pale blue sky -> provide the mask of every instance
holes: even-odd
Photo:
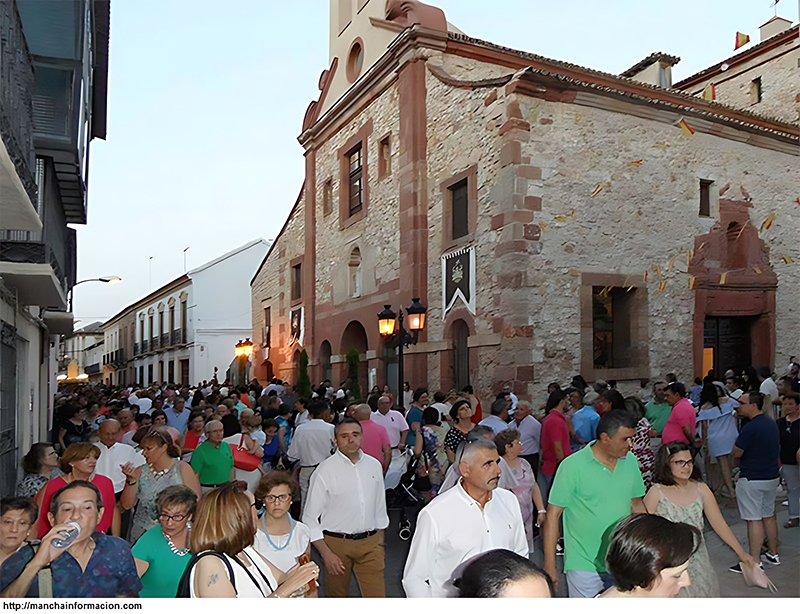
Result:
[[[308,103],[317,97],[319,73],[328,66],[328,0],[297,0],[287,3],[271,0],[115,0],[112,4],[108,140],[92,142],[88,226],[78,226],[78,279],[119,274],[124,282],[111,286],[95,283],[81,285],[75,292],[76,328],[111,317],[127,305],[183,273],[183,250],[188,246],[187,265],[190,270],[257,237],[272,238],[278,233],[302,185],[304,169],[303,150],[296,141]],[[682,60],[672,71],[676,81],[732,55],[736,30],[747,33],[758,43],[758,27],[775,13],[770,0],[567,0],[545,2],[541,0],[429,0],[444,10],[449,21],[472,37],[613,73],[621,72],[655,50],[681,56]],[[797,0],[781,0],[778,14],[796,23],[798,19]],[[152,255],[152,283],[148,272]]]

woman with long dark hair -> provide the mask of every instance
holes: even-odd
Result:
[[[653,487],[644,498],[645,507],[650,514],[656,514],[674,522],[688,523],[702,532],[704,525],[704,515],[720,538],[736,553],[741,562],[753,565],[758,564],[741,546],[723,517],[712,491],[700,480],[699,471],[694,465],[692,454],[688,445],[682,442],[673,442],[663,445],[657,454]],[[719,583],[710,561],[705,543],[701,537],[698,548],[689,561],[688,571],[692,584],[681,589],[679,597],[719,597]]]

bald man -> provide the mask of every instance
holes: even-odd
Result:
[[[129,462],[135,467],[142,466],[146,461],[139,451],[128,445],[118,442],[116,438],[121,429],[120,421],[109,419],[101,423],[98,430],[99,441],[96,446],[101,452],[96,464],[95,473],[107,477],[112,481],[117,501],[118,501],[126,482],[126,477],[122,472],[121,467]],[[130,510],[123,512],[120,508],[121,518],[121,536],[126,537],[131,517]]]
[[[392,452],[388,434],[385,428],[376,422],[371,420],[372,411],[368,404],[359,404],[352,407],[352,416],[361,423],[363,435],[362,444],[361,448],[363,452],[377,459],[381,464],[385,476],[391,462]]]

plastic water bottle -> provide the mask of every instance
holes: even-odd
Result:
[[[82,528],[80,524],[74,521],[66,523],[72,528],[59,531],[58,534],[62,537],[53,539],[51,543],[55,548],[61,549],[68,548],[73,543],[80,533]]]

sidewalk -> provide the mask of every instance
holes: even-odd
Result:
[[[779,590],[775,595],[766,590],[745,586],[742,575],[729,572],[728,568],[737,562],[736,557],[730,549],[707,524],[704,533],[711,562],[719,578],[721,596],[730,598],[741,597],[770,597],[795,598],[800,597],[800,528],[784,529],[783,524],[788,520],[788,507],[781,504],[786,500],[786,494],[781,489],[777,498],[776,505],[781,565],[776,567],[764,562],[764,568],[768,576]],[[746,523],[739,518],[738,509],[735,507],[731,509],[722,508],[723,515],[737,538],[748,551]]]

